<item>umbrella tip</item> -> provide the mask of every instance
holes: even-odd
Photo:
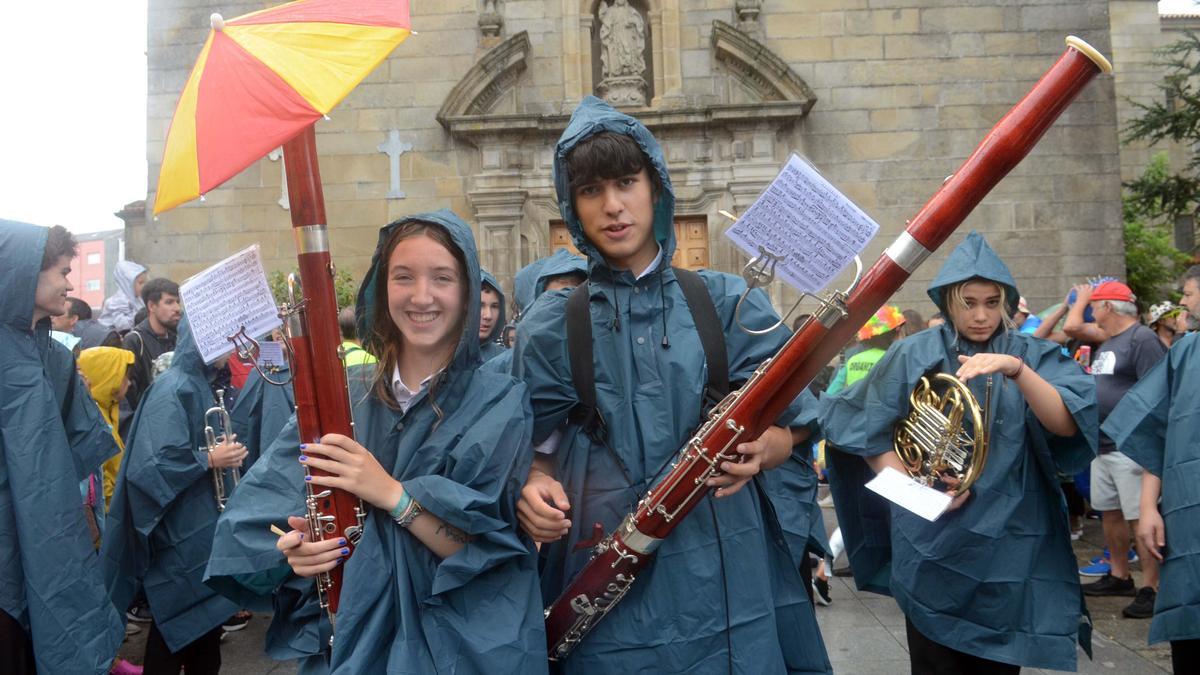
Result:
[[[222,31],[226,23],[220,13],[213,13],[210,17],[210,22],[212,29],[216,31]]]

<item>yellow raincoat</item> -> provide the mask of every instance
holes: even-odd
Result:
[[[118,433],[118,419],[122,385],[127,375],[128,367],[134,363],[135,357],[132,351],[111,347],[94,347],[82,351],[78,358],[79,368],[89,384],[91,393],[99,407],[103,417],[111,428],[113,437],[121,451],[103,464],[103,492],[106,510],[111,500],[124,449],[124,444]]]

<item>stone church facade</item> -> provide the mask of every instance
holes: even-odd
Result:
[[[412,3],[413,35],[316,128],[334,261],[357,275],[366,268],[380,225],[407,214],[449,206],[475,227],[483,262],[507,287],[518,268],[570,241],[562,227],[552,182],[552,148],[577,103],[587,94],[608,98],[645,122],[663,143],[677,196],[678,265],[738,273],[746,260],[724,237],[729,213],[744,212],[792,153],[800,154],[882,225],[863,257],[868,266],[1000,118],[1064,51],[1063,37],[1075,33],[1112,57],[1119,74],[1125,57],[1147,60],[1140,37],[1112,21],[1118,15],[1135,26],[1154,2],[1078,0],[1014,0],[990,3],[950,0],[445,0]],[[1120,183],[1145,156],[1129,156],[1118,142],[1119,119],[1131,113],[1118,88],[1146,85],[1150,73],[1097,78],[1046,135],[1030,157],[995,189],[939,254],[935,254],[894,299],[900,306],[932,311],[923,291],[948,249],[971,229],[982,231],[1007,261],[1036,310],[1059,300],[1069,284],[1096,274],[1123,274]],[[270,269],[290,269],[295,259],[279,158],[274,152],[199,201],[127,227],[129,257],[150,263],[154,272],[182,279],[233,251],[258,242]],[[148,201],[152,203],[164,138],[177,98],[208,29],[210,12],[232,17],[275,3],[229,0],[151,0],[149,18]],[[795,296],[790,289],[775,286],[772,297],[781,307]]]

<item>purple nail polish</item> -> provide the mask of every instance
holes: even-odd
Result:
[[[306,448],[308,446],[305,444],[300,444],[299,447],[302,450]]]
[[[335,560],[335,565],[339,565],[343,563],[345,559],[343,558],[339,558]]]
[[[299,461],[302,462],[303,462],[307,461],[308,457],[304,455],[300,455],[299,457]]]
[[[339,545],[341,546],[345,546],[347,543],[348,542],[344,539],[340,539],[339,541]]]
[[[343,548],[342,550],[341,548],[341,553],[344,557],[345,556],[349,555],[350,552],[348,548]]]
[[[312,476],[305,476],[305,481],[310,481],[312,480]]]
[[[305,536],[305,534],[304,533],[300,533],[300,535],[299,535],[301,540],[304,540]]]

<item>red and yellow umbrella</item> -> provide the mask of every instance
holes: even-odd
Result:
[[[330,111],[410,33],[409,0],[301,0],[226,21],[214,13],[212,28],[181,95],[166,140],[153,213],[157,214],[196,198],[229,179]]]

